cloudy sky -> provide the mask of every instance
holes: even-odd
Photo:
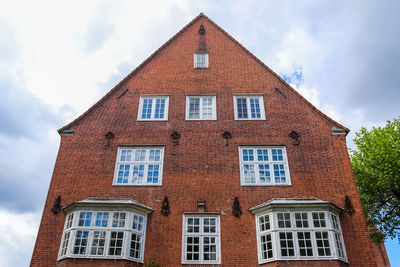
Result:
[[[322,111],[352,130],[348,137],[348,144],[353,147],[351,139],[361,126],[378,126],[400,115],[400,74],[400,15],[400,1],[334,1],[184,1],[88,1],[0,1],[0,158],[0,266],[27,266],[29,263],[60,139],[56,131],[85,111],[153,52],[201,12],[206,14],[288,82]],[[398,241],[387,242],[387,247],[393,266],[400,265],[400,257],[394,253],[400,249]]]

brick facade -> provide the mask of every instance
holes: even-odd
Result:
[[[355,211],[352,215],[345,211],[339,215],[349,264],[337,260],[317,261],[275,261],[261,266],[377,266],[362,209],[346,146],[345,134],[332,134],[332,127],[347,130],[318,111],[277,76],[208,18],[201,14],[120,83],[84,115],[60,130],[61,142],[30,266],[142,266],[137,263],[125,260],[85,259],[57,259],[66,213],[52,214],[51,209],[57,196],[61,196],[62,207],[89,197],[120,198],[132,198],[154,209],[148,216],[144,260],[154,259],[163,266],[181,266],[182,242],[182,220],[184,212],[198,212],[197,201],[206,200],[206,211],[221,213],[221,266],[258,266],[256,226],[254,216],[248,209],[274,198],[316,198],[330,202],[340,207],[345,207],[345,195],[349,197]],[[241,186],[238,149],[240,145],[286,146],[291,181],[291,186]],[[162,186],[112,186],[117,154],[119,145],[130,145],[134,146],[155,145],[164,146],[164,160]],[[185,109],[186,95],[216,94],[217,121],[185,121]],[[234,121],[233,94],[263,94],[266,120]],[[169,94],[169,110],[168,121],[137,121],[139,97],[148,94]],[[203,42],[209,54],[209,69],[193,69],[193,54],[199,47],[199,42]],[[237,218],[231,214],[234,197],[239,198],[243,214]],[[170,201],[171,213],[168,217],[160,213],[162,202],[166,195]],[[300,134],[300,144],[295,146],[289,135],[293,130]],[[178,145],[174,144],[169,134],[176,131],[181,135]],[[228,146],[221,135],[227,131],[233,134]],[[110,131],[116,136],[108,143],[104,135]],[[205,27],[205,35],[201,37],[198,31],[201,24]],[[62,134],[72,129],[74,134]]]

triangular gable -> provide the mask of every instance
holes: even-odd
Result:
[[[139,71],[157,55],[161,51],[170,44],[201,18],[205,18],[207,21],[221,32],[229,39],[239,47],[246,53],[254,60],[258,63],[276,78],[291,92],[296,96],[304,103],[308,105],[311,109],[323,118],[334,125],[333,131],[331,132],[335,133],[334,128],[336,131],[336,133],[343,132],[347,134],[350,130],[332,119],[319,110],[306,99],[302,96],[279,76],[235,39],[204,14],[200,12],[200,14],[179,31],[137,67],[115,86],[103,97],[80,116],[76,119],[70,123],[58,130],[59,134],[65,134],[65,135],[73,133],[72,127],[78,122],[85,117],[101,103],[107,99],[113,92],[117,90],[134,75]]]

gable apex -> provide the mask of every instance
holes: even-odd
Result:
[[[266,70],[274,77],[281,82],[284,87],[286,88],[297,97],[304,103],[310,107],[313,111],[326,120],[330,123],[335,127],[339,128],[347,134],[350,130],[332,119],[319,110],[306,99],[302,96],[279,76],[259,59],[248,50],[240,43],[220,27],[213,21],[203,13],[201,13],[191,21],[153,53],[137,67],[116,85],[105,95],[85,112],[77,118],[68,124],[58,130],[60,135],[66,130],[71,128],[78,122],[85,117],[92,111],[100,104],[106,100],[111,95],[116,91],[122,87],[127,81],[137,73],[163,50],[172,43],[188,29],[194,25],[199,19],[204,19],[208,22],[213,26],[249,56]],[[205,32],[201,33],[199,32],[204,31],[204,27],[196,30],[201,34],[205,34]]]

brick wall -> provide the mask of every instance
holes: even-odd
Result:
[[[249,212],[249,208],[273,198],[317,198],[344,207],[345,195],[349,196],[356,212],[352,215],[343,212],[340,216],[346,249],[350,266],[376,266],[360,201],[349,159],[344,135],[332,135],[331,130],[333,124],[319,114],[292,92],[279,80],[212,24],[207,18],[200,16],[191,26],[157,54],[135,74],[117,88],[88,114],[73,125],[74,132],[73,136],[62,136],[57,158],[31,263],[32,266],[138,266],[134,262],[109,260],[69,259],[56,262],[65,218],[64,212],[53,216],[50,210],[57,196],[61,196],[63,206],[90,197],[132,198],[156,210],[148,216],[145,253],[145,260],[154,259],[163,266],[180,266],[182,246],[182,213],[197,211],[197,200],[206,200],[207,212],[226,212],[221,217],[221,266],[258,266],[257,247],[254,215]],[[238,145],[281,145],[286,146],[292,186],[240,186]],[[165,148],[162,186],[112,186],[117,150],[121,144],[133,145],[161,145]],[[263,95],[266,117],[265,121],[234,121],[233,95],[237,93],[257,93]],[[217,104],[217,121],[185,121],[185,96],[192,94],[216,94]],[[139,97],[144,94],[168,94],[170,98],[168,121],[137,121]],[[209,69],[193,69],[193,54],[199,46],[198,30],[202,23],[206,29],[205,37],[209,58]],[[336,261],[316,261],[294,262],[278,261],[264,266],[286,266],[294,263],[298,266],[342,266],[346,264]],[[233,199],[238,196],[244,214],[238,219],[231,214]],[[162,201],[166,195],[170,199],[171,213],[167,218],[160,213]],[[300,145],[294,146],[288,134],[293,130],[301,134]],[[174,130],[182,134],[178,145],[174,145],[169,136]],[[227,147],[221,135],[227,130],[234,136]],[[109,130],[116,134],[108,146],[104,136]]]

